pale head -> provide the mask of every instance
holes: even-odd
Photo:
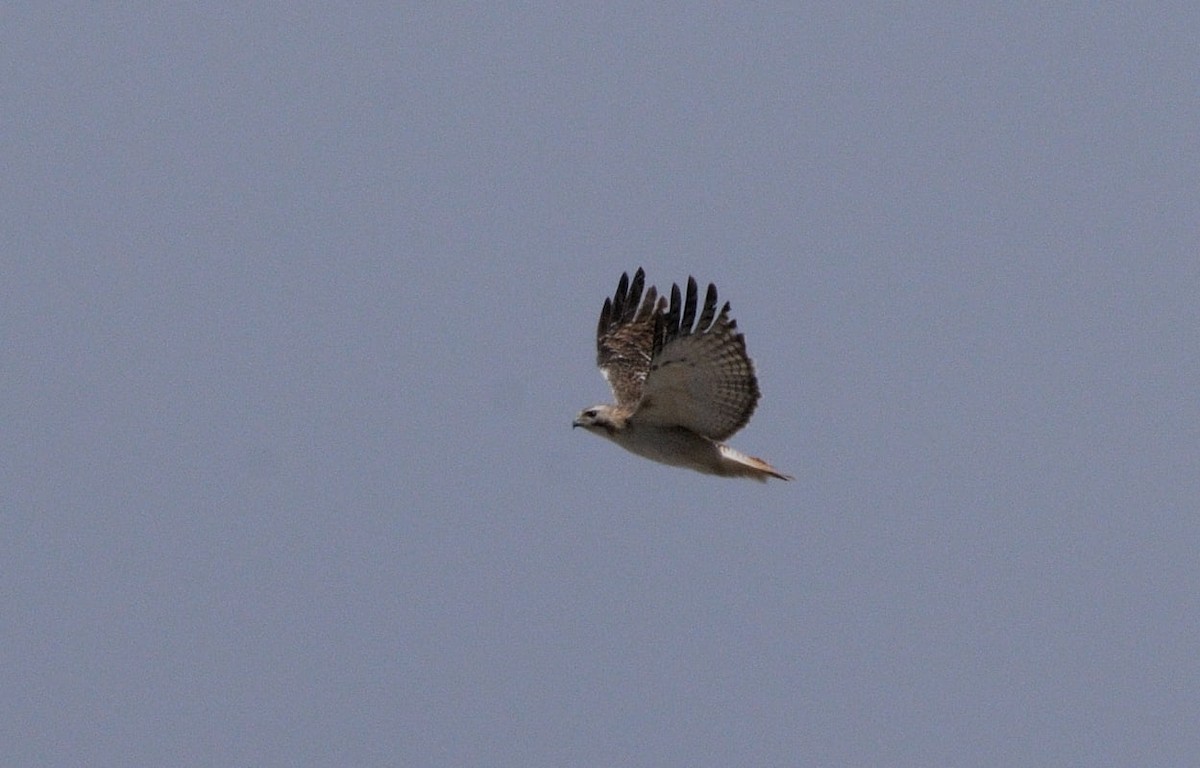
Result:
[[[603,404],[590,407],[580,412],[573,422],[573,427],[581,427],[598,434],[605,436],[611,436],[615,431],[624,428],[627,414],[616,406]]]

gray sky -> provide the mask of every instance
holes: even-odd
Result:
[[[1200,14],[1192,3],[904,8],[842,2],[824,9],[665,4],[312,5],[25,4],[3,12],[2,363],[0,764],[15,765],[731,766],[736,765],[1182,765],[1200,755],[1200,257]],[[765,394],[753,422],[731,442],[798,478],[766,486],[707,477],[642,461],[569,425],[576,411],[609,396],[592,363],[595,317],[621,272],[644,265],[652,282],[715,281],[745,333]]]

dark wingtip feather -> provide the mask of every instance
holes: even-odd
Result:
[[[617,318],[622,316],[625,304],[625,299],[629,286],[629,280],[628,273],[623,272],[612,301],[612,317]]]
[[[625,301],[624,312],[622,319],[628,319],[634,316],[638,308],[644,287],[644,273],[640,268],[635,274]]]
[[[681,320],[681,326],[680,331],[681,335],[686,335],[691,333],[694,325],[697,302],[697,285],[694,277],[689,276],[687,286],[686,299]]]
[[[709,329],[716,315],[716,310],[717,292],[714,284],[710,283],[707,289],[703,308],[700,319],[696,327],[697,332],[703,332]]]
[[[597,343],[598,347],[603,336],[609,327],[612,314],[612,299],[606,298],[603,305],[597,327]]]

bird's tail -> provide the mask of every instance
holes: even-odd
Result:
[[[763,459],[745,455],[723,444],[718,446],[722,473],[731,477],[748,477],[765,483],[770,476],[789,482],[793,477],[780,472]]]

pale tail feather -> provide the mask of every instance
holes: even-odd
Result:
[[[764,460],[743,454],[725,445],[719,445],[718,449],[721,457],[721,465],[723,472],[726,476],[739,477],[748,477],[765,483],[770,476],[786,481],[793,480],[791,476],[781,473]]]

